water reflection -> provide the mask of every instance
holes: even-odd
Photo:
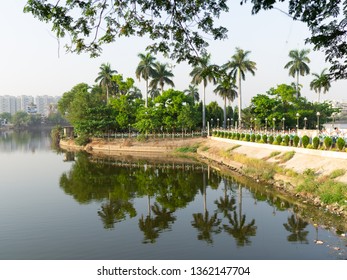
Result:
[[[245,186],[244,178],[239,178],[224,176],[207,166],[200,163],[155,162],[105,158],[93,158],[84,152],[76,155],[69,154],[65,157],[75,161],[70,171],[62,174],[60,178],[60,186],[66,194],[70,195],[81,204],[96,202],[101,203],[97,213],[105,230],[117,230],[117,225],[132,220],[137,224],[137,229],[142,234],[142,244],[155,244],[162,235],[175,230],[174,225],[185,217],[177,212],[190,206],[190,227],[195,230],[195,237],[201,244],[214,245],[218,239],[227,240],[231,237],[237,248],[251,245],[255,242],[259,227],[264,221],[257,221],[257,211],[266,211],[268,215],[275,217],[279,213],[283,213],[272,223],[283,225],[282,232],[283,239],[290,243],[309,244],[308,220],[301,217],[306,208],[300,209],[291,202],[279,197],[274,193],[269,191],[267,187],[249,183]],[[244,212],[244,192],[246,193],[247,208]],[[249,207],[252,199],[253,208]],[[285,211],[292,212],[286,216]],[[268,219],[267,215],[261,219]]]
[[[34,153],[39,150],[50,150],[51,147],[50,130],[40,130],[36,131],[0,131],[0,153],[9,153],[21,151],[22,152],[29,152]]]
[[[309,232],[304,229],[308,226],[308,223],[304,221],[300,218],[293,214],[287,219],[289,221],[283,225],[286,230],[292,234],[288,235],[287,240],[290,242],[298,242],[306,244],[308,244],[307,236]]]

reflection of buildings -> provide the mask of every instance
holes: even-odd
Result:
[[[17,97],[8,95],[3,95],[5,96],[0,96],[0,113],[9,113],[12,115],[19,111],[24,111],[28,113],[38,113],[45,116],[48,116],[50,112],[55,111],[56,106],[58,101],[59,101],[60,97],[55,97],[46,95],[33,97],[33,96],[22,95]]]

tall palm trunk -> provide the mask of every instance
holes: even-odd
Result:
[[[107,98],[106,102],[108,105],[109,101],[109,91],[107,83],[106,85],[106,95],[107,93],[106,100]]]
[[[205,131],[206,125],[205,112],[206,114],[205,105],[205,92],[206,86],[204,83],[203,98],[203,109],[202,107],[203,115],[203,125],[202,123],[203,127],[204,132]]]
[[[300,98],[299,97],[299,71],[297,71],[297,75],[296,88],[296,99]]]
[[[224,111],[223,113],[224,115],[224,120],[223,127],[225,130],[226,126],[226,120],[227,122],[226,117],[227,119],[226,114],[226,104],[227,100],[225,95],[224,97],[224,109],[223,107]]]
[[[148,106],[148,79],[146,79],[146,89],[145,104],[146,109]]]
[[[319,88],[318,93],[318,103],[320,103],[320,98],[321,90]]]
[[[241,93],[241,72],[239,68],[238,70],[238,112],[239,124],[239,128],[243,127],[242,126],[242,120],[241,113],[242,107],[241,109],[242,104]]]

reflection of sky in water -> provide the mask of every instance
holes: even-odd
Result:
[[[219,234],[212,233],[211,238],[213,242],[209,243],[204,240],[198,240],[199,230],[192,226],[194,213],[204,213],[204,197],[199,189],[193,200],[183,207],[177,209],[172,215],[175,219],[168,228],[160,231],[154,243],[143,244],[144,234],[139,227],[140,218],[148,216],[148,196],[130,198],[137,213],[132,219],[127,215],[126,219],[116,223],[113,229],[106,229],[98,213],[102,205],[107,204],[108,198],[96,201],[92,200],[80,205],[71,194],[67,195],[58,183],[64,172],[70,173],[75,163],[63,161],[65,155],[57,155],[54,151],[43,150],[35,153],[17,152],[10,153],[0,153],[1,172],[0,181],[0,259],[14,258],[33,259],[333,259],[346,258],[346,239],[339,238],[332,232],[322,228],[318,228],[318,238],[324,241],[323,245],[313,244],[317,233],[314,226],[309,224],[303,229],[307,232],[306,243],[288,242],[287,238],[291,234],[283,226],[294,213],[291,208],[281,211],[264,201],[256,200],[253,193],[246,188],[242,188],[242,211],[241,216],[245,215],[245,224],[255,219],[256,235],[249,238],[250,243],[243,246],[238,246],[235,238],[223,229],[223,225],[231,226],[227,218],[220,212],[216,215],[220,221],[221,230]],[[213,182],[220,181],[218,190],[212,189],[207,184],[206,199],[206,207],[210,217],[217,211],[216,201],[225,196],[223,180],[218,176],[212,174]],[[227,196],[234,196],[237,218],[240,210],[239,188],[235,185],[227,190]],[[157,201],[153,195],[150,199],[151,207]],[[91,177],[91,181],[94,174],[84,174],[83,177]],[[151,217],[155,219],[155,214],[151,210]],[[339,247],[341,251],[336,251],[333,247]],[[114,172],[122,172],[118,167]],[[178,175],[184,179],[185,173]],[[137,172],[134,167],[131,172]]]

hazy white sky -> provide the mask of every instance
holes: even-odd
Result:
[[[146,39],[136,38],[120,38],[117,42],[105,47],[102,56],[93,59],[87,54],[78,55],[65,53],[65,49],[61,45],[58,58],[58,43],[48,25],[39,21],[28,14],[22,13],[26,0],[20,0],[2,2],[2,15],[0,19],[1,32],[0,59],[0,95],[45,95],[61,95],[80,82],[85,82],[92,85],[99,71],[100,64],[108,62],[115,69],[126,77],[134,78],[138,87],[144,92],[146,82],[135,80],[135,70],[139,61],[137,54],[145,51]],[[255,77],[248,73],[242,87],[243,99],[243,106],[247,106],[254,95],[265,92],[270,88],[282,83],[291,83],[295,80],[288,75],[288,70],[283,67],[289,60],[288,54],[291,49],[313,48],[304,44],[304,39],[310,35],[306,26],[299,22],[293,22],[289,17],[278,11],[265,11],[252,17],[250,5],[239,6],[239,1],[233,1],[229,12],[220,19],[221,23],[229,29],[229,38],[224,41],[211,41],[209,51],[212,56],[212,63],[223,64],[233,55],[236,47],[251,51],[249,58],[257,63],[257,69]],[[175,75],[174,80],[177,89],[182,90],[186,89],[190,83],[191,79],[189,75],[191,68],[184,62],[173,69]],[[332,82],[332,87],[326,95],[322,95],[322,99],[331,99],[340,100],[347,99],[345,95],[346,81]],[[320,73],[324,68],[330,66],[324,62],[324,54],[311,51],[309,56],[311,60],[310,67],[312,73]],[[300,82],[303,86],[302,94],[312,101],[317,101],[317,94],[310,90],[309,84],[313,78],[311,74],[300,78]],[[216,99],[221,105],[221,100],[213,92],[213,86],[208,86],[207,91],[207,103]],[[171,62],[158,58],[162,62]],[[233,105],[238,104],[236,99]]]

